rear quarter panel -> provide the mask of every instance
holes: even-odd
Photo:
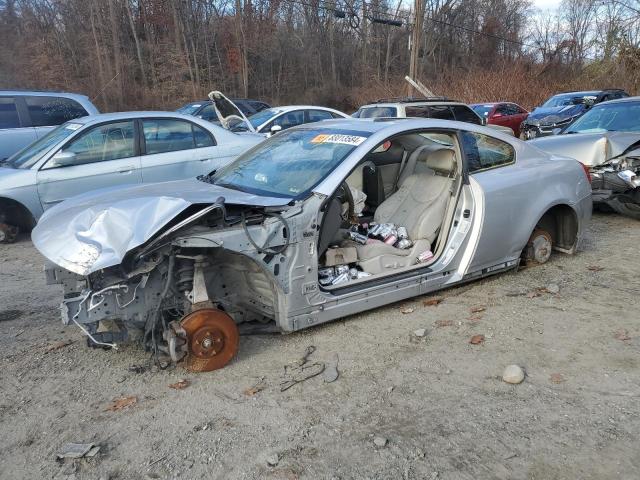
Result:
[[[581,166],[576,160],[562,157],[553,157],[516,139],[516,162],[511,165],[473,174],[473,178],[479,183],[483,191],[485,206],[485,216],[475,256],[470,267],[470,271],[479,269],[519,257],[529,238],[541,217],[551,208],[556,205],[565,204],[575,209],[579,219],[584,219],[583,211],[587,202],[583,199],[590,199],[591,191],[589,183]]]

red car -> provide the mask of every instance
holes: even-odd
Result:
[[[482,103],[469,105],[481,118],[486,120],[486,123],[504,126],[508,127],[512,129],[516,137],[520,137],[520,129],[521,123],[528,117],[529,112],[515,103],[507,102],[497,102],[493,103]]]

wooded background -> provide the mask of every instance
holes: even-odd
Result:
[[[0,88],[61,90],[84,93],[103,111],[149,108],[173,109],[188,101],[202,99],[213,88],[234,96],[261,99],[275,104],[308,103],[335,107],[350,112],[363,103],[384,97],[407,94],[403,78],[409,71],[409,39],[415,24],[415,0],[0,0]],[[640,0],[563,0],[555,13],[541,13],[524,0],[416,0],[423,3],[417,77],[434,92],[464,101],[512,100],[530,108],[558,90],[619,87],[636,94],[640,77]]]

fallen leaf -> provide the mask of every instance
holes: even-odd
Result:
[[[254,386],[246,389],[243,393],[247,396],[253,396],[255,395],[264,389],[264,385],[256,385]]]
[[[550,375],[550,381],[555,384],[559,384],[565,381],[565,379],[562,374],[558,373],[554,373]]]
[[[115,411],[123,409],[131,406],[136,404],[138,400],[136,396],[131,396],[127,397],[123,397],[114,399],[111,404],[104,411]]]
[[[448,319],[440,319],[442,320],[438,320],[435,322],[435,326],[439,328],[450,326],[454,325],[453,324],[453,321]]]
[[[526,297],[530,299],[537,297],[541,295],[539,291],[531,291],[526,294]]]
[[[470,339],[469,343],[474,345],[478,345],[484,343],[485,338],[484,335],[480,334],[476,335],[475,335]]]
[[[628,335],[628,331],[625,329],[620,329],[616,331],[614,336],[617,340],[626,341],[630,340],[632,338]]]
[[[587,266],[587,268],[589,271],[593,271],[596,272],[604,270],[604,267],[603,267],[596,265],[590,265],[592,266]]]
[[[475,306],[470,309],[471,313],[478,313],[482,312],[486,310],[486,307],[484,306]]]
[[[182,379],[177,382],[169,385],[169,388],[180,390],[184,389],[190,386],[190,381],[186,379]]]
[[[45,353],[49,353],[61,349],[74,343],[73,340],[64,340],[66,341],[62,341],[56,342],[47,346],[45,350]]]
[[[440,297],[431,297],[433,298],[429,298],[423,301],[423,305],[426,306],[436,306],[441,303],[443,299]]]
[[[413,307],[404,307],[401,309],[401,313],[403,314],[407,314],[415,312]]]
[[[482,316],[478,315],[474,315],[468,318],[470,319],[467,319],[471,322],[475,322],[473,323],[479,322],[482,318]]]

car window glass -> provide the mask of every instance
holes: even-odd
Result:
[[[265,109],[269,108],[269,106],[264,103],[260,102],[249,102],[250,106],[256,111],[254,112],[259,112]]]
[[[0,129],[5,129],[16,128],[20,127],[19,119],[15,103],[13,98],[7,97],[2,97],[0,100]]]
[[[503,104],[502,104],[498,106],[497,105],[495,113],[498,113],[504,116],[509,115],[509,109],[507,105]]]
[[[482,125],[482,122],[476,113],[469,107],[465,105],[454,105],[451,107],[455,116],[455,120],[463,122],[470,123],[478,125]]]
[[[142,125],[146,148],[146,155],[191,149],[195,146],[193,133],[190,122],[172,119],[151,119],[149,120],[143,120]]]
[[[275,119],[269,124],[268,129],[275,125],[281,126],[283,130],[289,128],[299,125],[304,123],[304,112],[305,111],[301,110],[296,111],[288,112],[282,115]]]
[[[73,165],[79,165],[103,161],[113,160],[135,156],[134,125],[133,121],[124,121],[100,125],[92,128],[65,147],[62,151],[75,153],[76,157]]]
[[[428,107],[429,111],[429,116],[430,118],[446,120],[456,120],[453,113],[449,106],[443,105],[434,105]]]
[[[215,146],[215,142],[212,135],[203,128],[197,125],[192,124],[193,136],[194,134],[195,147],[198,148]]]
[[[308,112],[309,118],[309,122],[314,122],[323,120],[332,119],[333,117],[330,112],[326,111],[316,110],[309,110]]]
[[[81,105],[75,101],[67,98],[38,96],[32,97],[26,96],[25,101],[31,118],[32,126],[54,126],[59,125],[67,121],[87,115],[87,113]]]
[[[205,120],[210,121],[218,121],[218,118],[215,112],[215,110],[212,104],[208,104],[203,108],[200,111],[197,115],[199,117]]]
[[[512,146],[505,142],[486,135],[477,133],[465,131],[461,132],[462,144],[465,154],[468,171],[471,172],[513,163],[515,159],[515,152]]]
[[[355,118],[376,118],[393,117],[397,117],[397,107],[362,107],[352,115]]]
[[[425,105],[421,106],[405,106],[405,113],[407,117],[416,117],[429,118],[429,108]]]

